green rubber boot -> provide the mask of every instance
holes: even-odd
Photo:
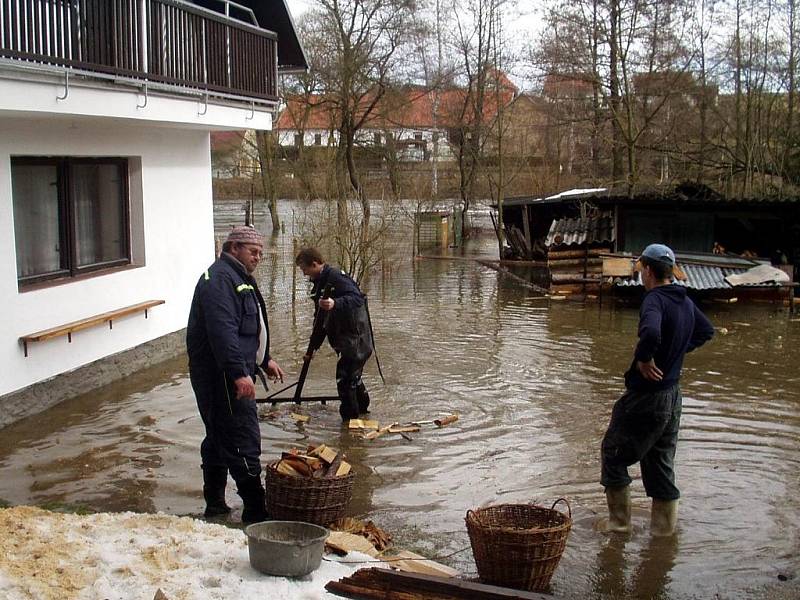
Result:
[[[677,522],[677,518],[678,500],[659,500],[654,498],[652,501],[651,516],[651,533],[653,536],[662,537],[670,536],[674,534]]]
[[[602,528],[606,532],[629,533],[631,530],[631,511],[630,490],[628,485],[623,487],[615,488],[609,487],[605,488],[606,497],[609,515],[608,520]]]

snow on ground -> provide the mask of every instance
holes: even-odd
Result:
[[[3,551],[0,555],[0,597],[6,600],[153,600],[158,588],[171,600],[207,599],[212,600],[310,600],[338,598],[324,591],[325,583],[348,575],[363,565],[349,563],[355,560],[371,560],[367,555],[350,553],[346,559],[348,564],[324,560],[318,570],[301,580],[272,577],[256,572],[249,564],[247,539],[243,531],[190,518],[159,514],[103,513],[86,516],[56,513],[32,507],[21,506],[0,510],[0,535]]]

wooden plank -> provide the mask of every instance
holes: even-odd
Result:
[[[347,532],[339,531],[331,531],[324,545],[331,547],[335,552],[339,553],[343,552],[345,554],[352,551],[360,552],[373,557],[377,556],[378,552],[374,546],[363,536]]]
[[[370,429],[379,430],[379,422],[375,420],[350,419],[348,425],[348,429]]]
[[[428,559],[423,556],[407,550],[402,550],[395,555],[381,557],[385,561],[393,568],[404,572],[431,575],[449,578],[456,577],[460,577],[461,573],[457,570],[437,562]]]
[[[388,432],[394,427],[398,425],[396,422],[390,425],[382,427],[375,431],[370,431],[369,433],[365,434],[364,439],[371,440],[381,436]]]
[[[632,258],[603,257],[602,270],[602,274],[605,276],[629,277],[633,275],[633,268],[634,262]]]
[[[586,250],[583,249],[579,250],[550,250],[548,253],[548,258],[552,259],[583,258],[588,255],[590,257],[596,257],[610,253],[610,249],[606,248],[594,248]]]
[[[365,595],[346,595],[352,598],[448,598],[474,600],[547,600],[553,597],[546,594],[519,590],[451,578],[420,574],[399,572],[381,568],[358,569],[351,577],[342,578],[339,582],[331,582],[325,587],[328,591],[342,595],[339,591],[341,584],[349,587],[348,591],[352,593],[360,592]],[[381,591],[382,596],[370,595],[376,591]]]
[[[76,321],[23,336],[18,338],[24,342],[36,342],[43,341],[109,322],[128,315],[146,311],[150,308],[166,303],[164,300],[150,300],[133,305]]]

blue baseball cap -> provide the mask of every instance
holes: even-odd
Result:
[[[675,266],[675,256],[673,251],[667,245],[655,243],[647,246],[641,254],[640,258],[646,258],[672,266]]]

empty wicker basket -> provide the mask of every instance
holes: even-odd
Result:
[[[279,473],[274,464],[267,467],[265,477],[266,509],[270,517],[278,520],[301,521],[325,526],[343,516],[352,496],[352,490],[356,475],[352,471],[346,475],[333,478],[296,477]]]
[[[530,591],[542,591],[546,589],[563,553],[572,523],[571,509],[566,499],[560,498],[549,508],[531,504],[503,504],[468,511],[465,518],[475,561],[481,582]],[[554,507],[560,502],[566,503],[569,515],[559,512]]]

